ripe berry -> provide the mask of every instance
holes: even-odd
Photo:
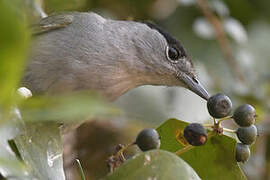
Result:
[[[184,136],[188,143],[194,146],[198,146],[203,145],[207,142],[207,132],[206,130],[201,124],[197,123],[192,123],[188,125],[187,125],[185,129],[184,130]]]
[[[241,143],[237,143],[236,148],[236,152],[235,157],[237,162],[245,162],[249,159],[250,153],[250,151],[249,146]]]
[[[254,107],[248,104],[244,104],[244,105],[239,106],[235,111],[233,115],[233,118],[236,123],[240,126],[242,126],[246,127],[251,125],[255,123],[255,120],[256,112]]]
[[[249,145],[253,143],[256,139],[257,135],[257,129],[255,125],[252,125],[248,127],[242,127],[238,128],[236,134],[237,132],[237,136],[240,141],[244,144]]]
[[[151,150],[152,149],[156,149],[160,147],[160,140],[158,132],[154,129],[145,129],[141,131],[137,136],[135,144],[143,151]]]
[[[210,115],[215,118],[222,118],[228,116],[230,114],[232,107],[232,103],[229,97],[223,94],[219,93],[215,95],[210,97],[208,100],[207,105],[208,110]]]

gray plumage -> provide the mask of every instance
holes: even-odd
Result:
[[[31,90],[34,94],[41,93],[60,93],[68,91],[83,90],[97,90],[112,100],[117,98],[130,89],[134,88],[141,85],[153,85],[182,86],[188,88],[205,99],[208,99],[208,94],[199,83],[194,73],[194,68],[190,59],[180,44],[177,44],[182,55],[177,61],[171,61],[168,57],[168,49],[171,41],[158,29],[153,26],[142,23],[130,21],[119,21],[106,19],[94,13],[76,13],[62,14],[51,16],[41,20],[38,26],[38,30],[34,36],[28,64],[22,84]]]

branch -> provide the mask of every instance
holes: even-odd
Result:
[[[226,36],[221,22],[217,17],[212,11],[207,2],[207,0],[197,0],[198,4],[198,6],[201,10],[204,15],[212,25],[215,31],[217,40],[220,48],[224,56],[226,61],[232,70],[235,76],[239,78],[242,82],[245,82],[245,79],[242,73],[239,69],[235,59],[234,58],[231,50],[229,44],[228,40]]]

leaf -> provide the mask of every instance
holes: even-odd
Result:
[[[75,92],[77,93],[66,94],[59,96],[38,96],[30,98],[22,102],[19,106],[22,116],[25,121],[37,122],[44,121],[71,122],[78,121],[82,121],[95,118],[94,117],[106,116],[110,116],[119,113],[119,111],[111,105],[96,95],[88,93],[83,93]]]
[[[144,153],[140,153],[140,154],[128,160],[122,165],[118,168],[110,175],[105,178],[107,180],[134,180],[145,179],[145,180],[149,179],[155,180],[153,179],[168,180],[195,180],[200,179],[194,170],[185,162],[174,154],[166,151],[160,150],[154,150],[152,151],[148,151]]]
[[[14,139],[21,156],[24,161],[29,168],[31,176],[37,179],[52,179],[63,180],[65,179],[63,167],[63,161],[62,152],[63,152],[60,134],[59,125],[52,123],[45,123],[47,124],[39,123],[34,123],[30,124],[26,124],[25,131],[23,135],[18,136]]]
[[[188,163],[197,173],[202,179],[213,179],[226,180],[242,180],[246,179],[235,159],[235,146],[236,142],[235,139],[223,135],[221,136],[215,136],[209,139],[205,145],[199,147],[195,147],[192,149],[180,155],[180,157]],[[161,149],[170,151],[171,152],[175,152],[178,150],[183,148],[184,146],[179,143],[176,139],[176,134],[184,130],[184,129],[188,123],[175,119],[169,119],[159,127],[157,129],[161,138]]]
[[[23,162],[20,159],[19,160],[7,141],[12,139],[21,132],[22,127],[22,123],[18,109],[14,108],[11,112],[11,116],[12,118],[4,124],[1,124],[0,129],[0,173],[5,177],[12,177],[12,179],[28,180],[30,178],[30,174],[27,168]]]
[[[2,1],[0,1],[0,61],[0,104],[3,111],[8,109],[11,105],[13,100],[13,96],[21,77],[24,67],[24,61],[27,50],[28,45],[29,35],[26,30],[25,23],[15,12]]]
[[[45,9],[48,14],[52,13],[53,12],[60,12],[69,10],[78,10],[84,8],[86,6],[87,2],[86,0],[68,0],[64,1],[54,0],[47,0],[46,3]]]

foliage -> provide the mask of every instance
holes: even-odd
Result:
[[[235,159],[235,147],[236,143],[235,139],[233,139],[224,135],[220,136],[216,135],[213,137],[209,138],[206,144],[202,146],[194,148],[180,155],[180,157],[188,163],[197,173],[202,179],[216,179],[216,178],[225,180],[229,179],[234,180],[246,179],[241,170]],[[180,150],[185,147],[176,140],[176,135],[182,132],[188,123],[175,119],[170,119],[165,122],[159,127],[157,129],[160,135],[161,139],[161,149],[170,151],[171,152],[175,152]]]
[[[108,180],[121,180],[127,179],[131,180],[142,179],[161,179],[180,180],[178,179],[185,180],[191,180],[189,179],[195,180],[200,179],[196,173],[186,162],[179,158],[175,155],[166,151],[160,150],[154,150],[141,153],[134,157],[129,160],[115,171],[115,172],[105,178]]]
[[[20,18],[17,15],[13,10],[7,7],[2,0],[0,3],[0,36],[0,82],[1,86],[0,91],[0,104],[3,111],[7,110],[13,102],[13,96],[14,88],[17,87],[19,81],[24,68],[24,61],[26,53],[28,43],[29,35],[26,29],[24,21]]]
[[[58,124],[50,124],[36,123],[34,124],[28,124],[24,126],[25,131],[20,135],[15,138],[15,142],[19,151],[20,155],[22,159],[29,169],[28,168],[28,172],[27,179],[55,179],[64,180],[65,178],[63,167],[62,147],[60,134]]]
[[[26,100],[19,99],[16,93],[26,62],[29,46],[30,34],[27,27],[38,19],[34,3],[43,4],[44,9],[48,13],[70,10],[96,11],[104,15],[113,18],[142,20],[140,19],[153,19],[177,37],[183,43],[195,60],[200,75],[210,91],[222,91],[234,98],[236,104],[244,102],[254,105],[259,116],[259,123],[269,121],[269,64],[270,55],[268,46],[270,26],[269,9],[269,1],[248,1],[216,0],[208,1],[214,13],[220,19],[232,53],[236,61],[236,65],[244,75],[246,82],[236,80],[235,75],[229,71],[234,68],[225,63],[227,57],[222,57],[217,42],[215,31],[193,0],[165,1],[141,0],[137,1],[125,0],[110,1],[104,0],[70,0],[66,1],[54,0],[2,0],[0,4],[0,162],[0,174],[7,178],[16,179],[64,179],[62,147],[59,125],[64,123],[68,125],[77,124],[87,120],[101,120],[119,114],[119,110],[93,92],[83,92],[58,96],[35,96]],[[205,146],[193,148],[177,157],[173,153],[186,147],[176,140],[176,133],[182,132],[187,123],[174,119],[169,119],[157,129],[161,137],[161,150],[141,153],[131,158],[113,173],[106,177],[106,179],[133,179],[155,177],[163,179],[200,179],[246,179],[234,157],[236,140],[225,135],[211,137]],[[183,92],[178,93],[178,89],[167,89],[158,92],[149,87],[150,92],[140,91],[124,98],[125,103],[123,108],[129,108],[125,117],[128,123],[151,122],[153,126],[169,116],[185,116],[186,121],[207,121],[202,112],[205,105],[197,106],[197,99],[186,97]],[[266,151],[266,162],[260,164],[269,165],[269,131],[264,130],[262,134],[264,140],[254,145],[253,153]],[[249,177],[253,174],[258,179],[261,171],[250,163],[243,167]],[[110,151],[111,147],[96,150],[94,144],[91,148],[97,151]],[[261,177],[270,176],[267,170]],[[195,105],[190,108],[188,103]],[[105,164],[102,172],[105,172]],[[116,124],[120,122],[116,120]],[[95,164],[99,162],[91,162]]]
[[[25,121],[35,122],[46,121],[53,121],[61,123],[74,122],[84,121],[93,119],[96,117],[106,117],[118,114],[121,112],[117,109],[112,107],[111,105],[101,98],[96,93],[76,92],[62,95],[54,96],[39,96],[33,97],[22,102],[19,106],[22,115]]]

